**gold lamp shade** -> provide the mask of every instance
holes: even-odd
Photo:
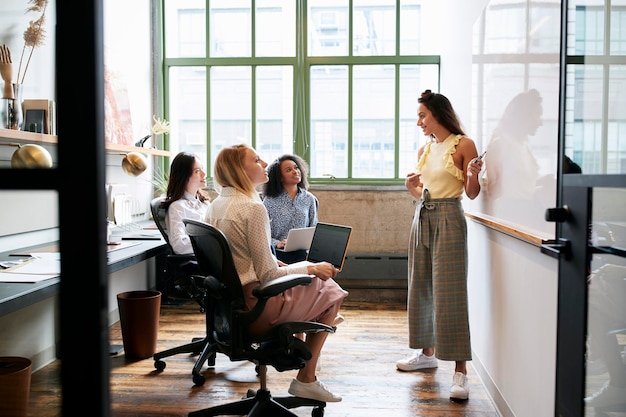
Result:
[[[52,168],[53,163],[50,153],[42,146],[34,144],[28,144],[24,145],[20,145],[17,150],[12,154],[11,163],[12,168]]]
[[[122,160],[122,169],[128,174],[132,176],[138,176],[144,172],[147,168],[147,161],[146,157],[142,154],[137,152],[130,152],[126,154]]]

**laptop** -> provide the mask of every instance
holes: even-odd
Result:
[[[320,262],[325,261],[331,263],[340,271],[342,270],[346,256],[351,235],[352,227],[349,226],[318,222],[315,228],[315,232],[308,252],[307,261],[312,262]]]
[[[308,250],[311,244],[315,230],[315,227],[306,227],[304,228],[296,228],[289,230],[288,234],[284,248],[276,249],[278,251],[289,252],[301,250]]]

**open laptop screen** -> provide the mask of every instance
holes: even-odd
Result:
[[[352,227],[348,226],[325,223],[318,222],[315,229],[308,255],[307,260],[311,262],[320,262],[325,261],[331,263],[341,272],[347,253],[348,245],[351,237]]]

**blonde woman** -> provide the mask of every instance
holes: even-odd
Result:
[[[222,149],[217,156],[214,166],[214,179],[219,188],[219,196],[213,200],[206,214],[206,221],[221,230],[229,241],[235,265],[243,287],[248,309],[256,305],[256,299],[252,294],[253,289],[262,283],[292,273],[304,273],[316,276],[310,285],[295,287],[284,292],[282,297],[270,298],[261,316],[248,329],[254,333],[261,332],[278,323],[293,321],[314,321],[333,326],[342,302],[348,294],[333,279],[339,271],[331,264],[326,262],[313,263],[306,261],[280,267],[271,251],[271,241],[269,216],[256,188],[268,181],[267,166],[254,149],[242,144]],[[341,402],[341,397],[331,392],[316,378],[316,367],[328,332],[307,334],[305,341],[312,353],[312,357],[292,381],[288,391],[291,395],[328,402]]]

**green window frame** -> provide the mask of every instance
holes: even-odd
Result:
[[[208,176],[212,177],[212,162],[221,148],[237,143],[246,143],[254,147],[268,164],[283,153],[297,153],[310,164],[310,183],[394,185],[403,184],[406,173],[414,169],[422,134],[416,125],[417,98],[423,89],[439,90],[440,56],[422,54],[428,48],[422,22],[427,0],[240,0],[159,0],[158,7],[159,34],[157,59],[162,56],[159,78],[163,113],[172,126],[163,146],[174,154],[184,150],[195,153],[205,160]]]

